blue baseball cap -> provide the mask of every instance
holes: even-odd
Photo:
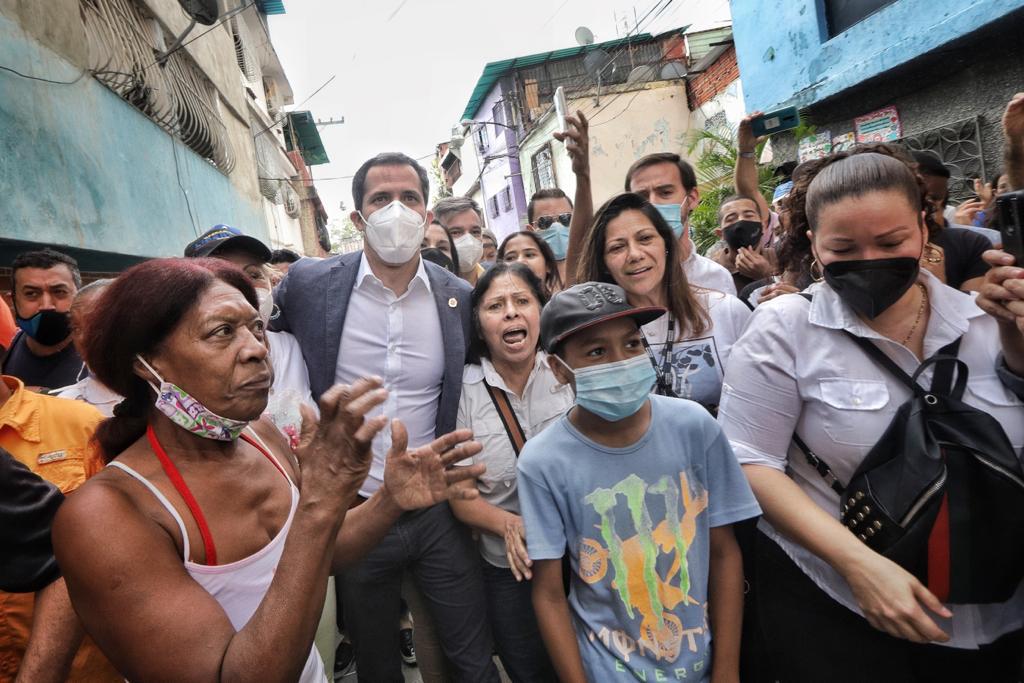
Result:
[[[794,182],[791,180],[779,184],[774,191],[772,201],[773,203],[787,196],[792,190]]]
[[[220,224],[215,226],[186,246],[184,252],[184,257],[205,257],[213,255],[216,251],[226,248],[241,250],[256,256],[266,263],[271,260],[272,252],[264,243],[253,237],[246,235],[236,228],[225,224]]]

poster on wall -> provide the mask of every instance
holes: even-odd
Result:
[[[832,140],[830,132],[827,130],[803,137],[799,142],[798,147],[798,161],[802,163],[809,160],[823,158],[829,155],[832,150]]]
[[[837,152],[846,151],[853,148],[857,141],[856,136],[854,132],[848,132],[836,136],[832,138],[832,152]]]
[[[902,136],[901,122],[896,107],[890,106],[853,119],[854,120],[857,143],[890,142],[898,141]]]

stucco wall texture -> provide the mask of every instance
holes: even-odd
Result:
[[[230,223],[266,241],[270,241],[256,188],[255,162],[247,125],[236,119],[229,106],[223,108],[237,162],[231,177],[225,175],[87,74],[72,85],[50,84],[0,72],[0,208],[0,238],[150,257],[180,255],[186,243],[216,223]],[[47,6],[50,16],[36,16],[28,9],[32,3],[0,0],[0,63],[25,73],[60,81],[72,81],[82,72],[84,55],[76,40],[84,40],[84,32],[69,31],[63,40],[39,33],[46,25],[74,25],[67,15],[77,16],[78,3],[61,0]],[[234,63],[230,52],[231,61],[213,70],[212,79],[219,89],[232,90],[226,68]],[[217,47],[207,45],[202,61],[220,61]],[[210,37],[230,43],[229,35]]]

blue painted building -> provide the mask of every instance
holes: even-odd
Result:
[[[240,72],[243,56],[233,16],[214,27],[197,26],[186,45],[162,61],[158,57],[190,23],[176,0],[76,0],[40,3],[30,0],[0,2],[0,64],[21,74],[0,69],[0,267],[8,266],[14,254],[49,244],[78,257],[83,272],[112,272],[149,257],[181,255],[184,245],[216,223],[233,224],[272,245],[275,235],[268,229],[267,192],[261,185],[263,163],[254,144],[253,128],[268,115],[257,118]],[[268,90],[259,104],[273,112],[287,100]],[[277,172],[299,173],[291,163],[281,163]],[[265,74],[260,89],[275,85]],[[251,7],[248,12],[276,10]]]
[[[735,0],[732,4],[733,30],[747,110],[770,110],[789,105],[800,106],[805,121],[835,138],[855,131],[854,118],[888,107],[896,107],[901,135],[911,147],[936,150],[960,179],[974,175],[990,177],[999,163],[1001,139],[998,122],[1005,104],[1024,82],[1024,54],[1019,45],[1024,31],[1024,0],[748,0]],[[783,156],[796,156],[792,136],[778,136]]]

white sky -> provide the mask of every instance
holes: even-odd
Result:
[[[286,14],[268,17],[272,39],[293,89],[297,106],[334,74],[334,81],[298,109],[309,109],[318,120],[345,117],[345,124],[319,128],[332,163],[313,167],[314,178],[350,177],[362,162],[381,151],[400,151],[417,158],[433,154],[437,143],[447,140],[452,126],[457,123],[486,62],[574,46],[574,30],[583,24],[594,32],[597,42],[613,39],[633,30],[633,9],[641,19],[649,10],[665,8],[656,19],[640,23],[641,32],[655,33],[688,24],[702,24],[728,17],[728,0],[511,0],[507,2],[450,0],[285,0]],[[317,189],[331,218],[340,217],[339,203],[345,201],[346,213],[352,209],[349,179],[316,181]],[[623,16],[629,16],[629,29],[621,28]],[[422,161],[429,171],[430,158]]]

